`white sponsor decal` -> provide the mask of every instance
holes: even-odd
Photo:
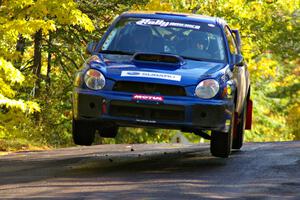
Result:
[[[132,99],[135,100],[151,101],[157,101],[161,102],[164,101],[164,97],[162,96],[148,95],[136,94],[134,95],[133,95]]]
[[[136,22],[137,25],[149,25],[165,27],[171,27],[186,28],[199,30],[200,28],[200,26],[198,25],[189,24],[174,22],[170,22],[159,19],[142,19]]]
[[[142,71],[122,71],[121,76],[122,77],[137,77],[152,78],[168,80],[177,81],[181,81],[181,75],[177,75],[161,73],[152,72]]]
[[[137,122],[148,123],[156,123],[156,121],[152,120],[146,120],[140,119],[136,119]]]

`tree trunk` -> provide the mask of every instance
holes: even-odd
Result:
[[[20,52],[22,56],[24,54],[25,48],[25,38],[21,35],[23,34],[19,34],[17,43],[16,48],[16,50]]]
[[[16,46],[16,51],[20,52],[21,56],[14,62],[14,66],[19,69],[20,69],[20,68],[22,64],[22,56],[24,55],[25,49],[25,44],[26,40],[25,39],[22,35],[23,34],[19,34],[18,39]]]
[[[51,53],[52,49],[51,51],[52,37],[52,33],[50,32],[49,31],[48,47],[48,52],[47,67],[47,76],[46,81],[48,85],[48,87],[50,87],[51,81],[50,77],[51,69],[51,59],[52,51]]]
[[[40,29],[39,31],[35,33],[34,38],[34,59],[33,68],[33,72],[36,76],[37,79],[36,80],[33,93],[33,96],[38,96],[39,94],[41,78],[41,66],[42,62],[41,62],[42,57],[41,53],[42,35],[42,30]]]

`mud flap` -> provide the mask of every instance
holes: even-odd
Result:
[[[247,130],[251,130],[252,124],[252,117],[253,105],[253,101],[250,99],[248,99],[247,106],[246,122],[245,129]]]

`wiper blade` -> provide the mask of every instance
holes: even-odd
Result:
[[[100,51],[100,53],[113,54],[128,55],[132,55],[135,53],[130,52],[115,50],[102,50],[104,51]]]
[[[204,59],[192,57],[185,56],[181,56],[182,58],[192,60],[200,61],[204,61]]]

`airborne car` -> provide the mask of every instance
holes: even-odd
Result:
[[[92,55],[86,61],[83,68],[75,75],[73,99],[73,138],[75,143],[79,145],[92,145],[96,129],[102,137],[115,137],[118,131],[118,127],[151,127],[177,129],[187,132],[191,132],[211,140],[211,154],[218,157],[228,157],[232,149],[238,149],[242,148],[244,130],[251,127],[252,103],[250,99],[250,85],[249,74],[241,53],[241,42],[239,32],[235,30],[231,30],[224,20],[218,18],[195,15],[175,13],[143,13],[131,12],[120,15],[112,24],[99,42],[90,42],[86,50]]]

